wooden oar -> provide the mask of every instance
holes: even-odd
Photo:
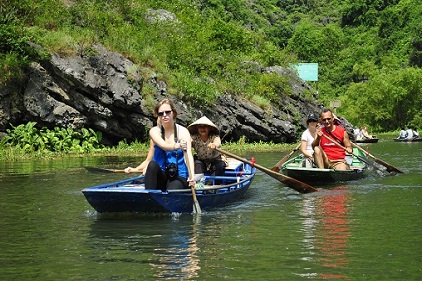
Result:
[[[307,184],[277,172],[271,170],[250,161],[234,154],[225,151],[218,148],[216,148],[217,151],[231,157],[248,164],[255,167],[270,176],[285,184],[289,187],[301,193],[308,193],[318,191],[317,189]]]
[[[402,171],[395,167],[380,159],[379,159],[368,152],[366,151],[362,148],[356,144],[352,142],[352,145],[362,151],[367,155],[374,159],[374,161],[382,165],[387,168],[387,171],[390,172],[394,171],[398,173],[403,173]]]
[[[322,132],[321,132],[325,138],[326,138],[336,145],[341,148],[347,152],[347,148],[343,146],[339,143],[333,139]],[[358,155],[353,152],[352,151],[352,155],[359,159],[361,161],[367,164],[372,164],[369,161]],[[378,168],[374,166],[375,165],[371,165],[373,166],[376,168]]]
[[[90,167],[83,167],[90,172],[97,173],[125,173],[125,170],[119,169],[108,169],[104,168]],[[141,172],[143,171],[138,171]]]
[[[192,184],[190,187],[191,189],[193,201],[193,213],[197,213],[200,214],[202,213],[201,208],[197,199],[196,194],[195,188]],[[183,152],[186,165],[187,165],[189,176],[194,176],[194,175],[191,170],[189,163],[190,165],[190,163],[187,152],[185,149]]]
[[[280,170],[280,166],[286,162],[286,161],[290,159],[290,158],[293,154],[294,153],[298,150],[301,145],[301,143],[299,143],[290,153],[285,156],[276,164],[271,168],[272,171],[279,172]]]

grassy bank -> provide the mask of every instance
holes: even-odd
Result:
[[[0,161],[16,161],[36,159],[54,159],[66,157],[97,156],[129,156],[135,154],[141,157],[146,157],[147,153],[148,153],[149,143],[136,143],[128,144],[122,143],[115,147],[107,147],[94,152],[78,153],[68,152],[70,153],[62,153],[47,151],[39,151],[29,152],[17,147],[6,147],[0,151]],[[235,152],[252,151],[256,152],[273,151],[287,151],[295,146],[295,144],[280,144],[257,142],[259,143],[245,143],[239,142],[235,143],[229,142],[231,143],[223,143],[222,149],[229,151]]]

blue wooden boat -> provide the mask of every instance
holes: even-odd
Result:
[[[191,189],[175,190],[169,190],[165,192],[158,190],[145,189],[144,182],[144,175],[139,177],[131,178],[116,182],[104,184],[83,189],[82,192],[91,206],[99,213],[130,212],[141,213],[192,213],[193,209],[193,201]],[[226,168],[224,176],[219,177],[206,175],[201,179],[205,184],[200,184],[196,190],[196,196],[202,210],[208,210],[229,204],[243,197],[254,179],[256,168],[252,167],[248,164],[233,159],[229,159],[229,166]]]
[[[288,176],[309,184],[323,184],[356,180],[362,178],[366,176],[367,167],[366,163],[365,163],[358,158],[352,155],[348,155],[348,161],[351,168],[352,169],[343,171],[331,169],[323,169],[312,167],[304,167],[302,163],[303,163],[303,155],[297,156],[284,163],[281,167],[281,172]],[[355,148],[353,148],[354,155],[363,156],[365,155],[362,152]]]

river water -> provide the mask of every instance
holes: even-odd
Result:
[[[319,192],[303,195],[298,193],[259,171],[245,198],[228,206],[196,216],[190,214],[174,215],[162,215],[110,216],[98,215],[86,201],[81,191],[85,187],[126,178],[124,174],[92,174],[83,167],[121,168],[139,163],[142,159],[135,157],[87,157],[0,163],[0,280],[7,280],[287,280],[420,280],[422,273],[422,143],[395,143],[390,140],[382,140],[378,143],[368,145],[372,154],[402,170],[404,174],[386,176],[373,171],[368,177],[358,181],[321,188]],[[258,164],[270,168],[288,151],[273,153],[236,153],[243,157],[255,157]]]

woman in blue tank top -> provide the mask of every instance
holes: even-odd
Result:
[[[150,129],[149,133],[151,138],[150,143],[150,147],[147,158],[136,168],[129,167],[124,170],[128,173],[144,171],[145,177],[145,189],[160,189],[163,191],[170,189],[184,189],[195,183],[193,174],[189,175],[189,170],[194,171],[193,162],[194,164],[191,148],[191,138],[187,128],[175,123],[177,112],[173,103],[168,99],[164,99],[155,106],[154,115],[158,118],[157,125]],[[188,159],[185,161],[185,151]],[[186,163],[189,163],[190,169],[187,167]]]

